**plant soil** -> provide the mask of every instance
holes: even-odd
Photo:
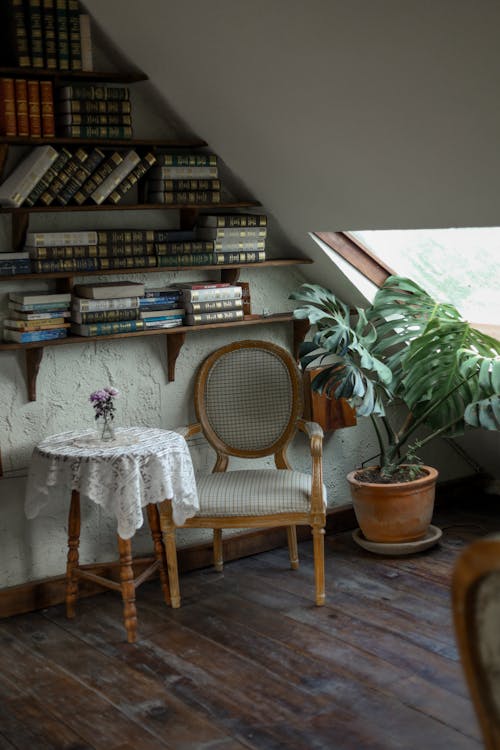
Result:
[[[426,476],[427,472],[423,469],[415,465],[398,467],[390,476],[383,474],[381,469],[377,467],[360,471],[356,473],[354,478],[359,481],[368,483],[387,484],[407,483]]]

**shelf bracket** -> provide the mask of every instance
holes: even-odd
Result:
[[[12,246],[15,252],[21,251],[24,246],[26,238],[26,235],[29,223],[29,211],[24,211],[19,209],[12,217]]]
[[[30,402],[36,401],[36,381],[43,355],[44,349],[43,347],[28,348],[25,353],[26,359],[27,382],[28,396]]]
[[[221,282],[228,283],[232,285],[236,284],[239,278],[240,272],[240,268],[229,268],[225,269],[221,269]]]
[[[173,333],[166,336],[167,352],[167,366],[168,382],[174,382],[175,378],[175,369],[176,361],[183,345],[185,340],[185,333]]]
[[[293,352],[296,360],[299,361],[299,351],[300,345],[304,340],[310,328],[310,324],[308,319],[300,319],[294,318],[293,323]]]

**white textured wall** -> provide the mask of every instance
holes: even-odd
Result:
[[[153,82],[135,86],[136,135],[165,137],[183,131],[182,120],[208,141],[225,163],[228,171],[248,184],[271,215],[271,249],[276,255],[289,256],[291,244],[306,256],[312,249],[307,230],[366,226],[361,217],[375,215],[382,198],[373,209],[371,198],[339,187],[335,169],[329,169],[331,224],[316,221],[312,188],[327,189],[323,180],[306,182],[296,174],[296,166],[311,163],[309,147],[314,146],[314,159],[319,170],[329,134],[335,134],[336,165],[346,165],[345,144],[356,145],[356,133],[344,121],[341,144],[341,108],[324,124],[322,143],[315,134],[295,140],[296,128],[318,120],[317,104],[322,109],[335,101],[333,82],[347,95],[350,91],[335,68],[329,86],[316,74],[308,76],[308,85],[324,86],[319,100],[303,102],[304,84],[300,71],[307,60],[325,74],[321,61],[307,57],[312,48],[292,45],[294,35],[311,34],[310,23],[322,20],[312,12],[305,27],[296,22],[309,3],[267,3],[260,8],[239,3],[140,3],[90,0],[89,9],[108,22],[109,33],[117,45],[137,51],[138,64],[154,77]],[[178,360],[175,383],[166,382],[166,355],[162,336],[46,348],[38,377],[36,403],[27,402],[23,352],[0,352],[0,445],[6,477],[0,480],[0,588],[65,572],[67,507],[50,508],[38,518],[27,523],[23,511],[25,476],[33,446],[48,434],[92,424],[93,413],[87,399],[91,391],[109,383],[121,391],[116,422],[171,428],[194,420],[191,398],[194,372],[204,356],[219,346],[242,337],[270,339],[291,348],[291,326],[280,325],[189,334]],[[331,505],[349,502],[344,475],[376,451],[367,423],[342,431],[326,438],[324,468]],[[177,218],[171,213],[95,213],[31,215],[30,230],[101,227],[167,227]],[[287,296],[303,279],[299,269],[259,271],[243,270],[242,279],[250,281],[254,311],[292,309]],[[97,507],[83,508],[82,559],[87,562],[113,558],[116,553],[113,519],[103,517]],[[470,467],[445,444],[428,454],[445,479],[470,473]],[[388,188],[395,217],[401,207],[411,204],[386,173],[384,185]],[[290,455],[297,469],[308,468],[304,436],[298,436]],[[0,216],[0,250],[10,250],[10,219]],[[192,451],[195,464],[201,471],[210,468],[210,453],[199,446]],[[26,285],[15,281],[0,288],[0,314],[4,316],[8,289],[26,289]],[[278,68],[270,64],[276,53],[276,38],[286,45],[291,58],[281,58]],[[269,105],[274,101],[280,106],[286,90],[294,95],[277,120]],[[177,275],[147,274],[147,284],[176,281]],[[135,553],[150,549],[144,529],[135,538]],[[320,257],[311,271],[319,282],[328,283]],[[228,37],[214,36],[219,7]],[[325,26],[319,39],[323,53],[335,27]],[[180,536],[180,543],[187,544],[200,537],[194,532]],[[328,14],[329,3],[315,3],[314,9]],[[280,148],[284,143],[296,150],[284,158]],[[349,289],[338,273],[331,283]],[[346,12],[347,4],[332,3],[337,12]],[[244,8],[252,10],[250,17],[238,18]],[[184,272],[183,280],[200,275]],[[302,80],[298,97],[295,81]],[[43,281],[29,287],[45,288]],[[172,106],[181,120],[171,116]]]

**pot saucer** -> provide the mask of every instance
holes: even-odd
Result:
[[[438,542],[442,535],[442,530],[436,526],[430,525],[425,536],[421,539],[415,541],[391,543],[383,543],[370,541],[365,538],[359,528],[352,532],[352,539],[360,546],[367,550],[377,554],[397,556],[411,554],[425,550],[433,546]]]

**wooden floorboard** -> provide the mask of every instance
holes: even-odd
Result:
[[[62,605],[0,621],[0,750],[264,750],[476,750],[483,746],[456,650],[450,604],[450,582],[453,565],[460,551],[475,538],[500,530],[500,512],[494,503],[474,499],[473,505],[440,509],[434,521],[444,532],[439,546],[415,556],[395,558],[376,556],[356,546],[349,531],[328,536],[325,543],[327,602],[321,609],[313,605],[312,543],[300,543],[300,570],[290,571],[286,549],[277,549],[227,564],[222,575],[206,569],[181,576],[182,607],[176,611],[164,606],[158,580],[144,584],[137,592],[139,639],[134,645],[126,644],[120,598],[113,591],[78,602],[76,620],[67,620]]]

